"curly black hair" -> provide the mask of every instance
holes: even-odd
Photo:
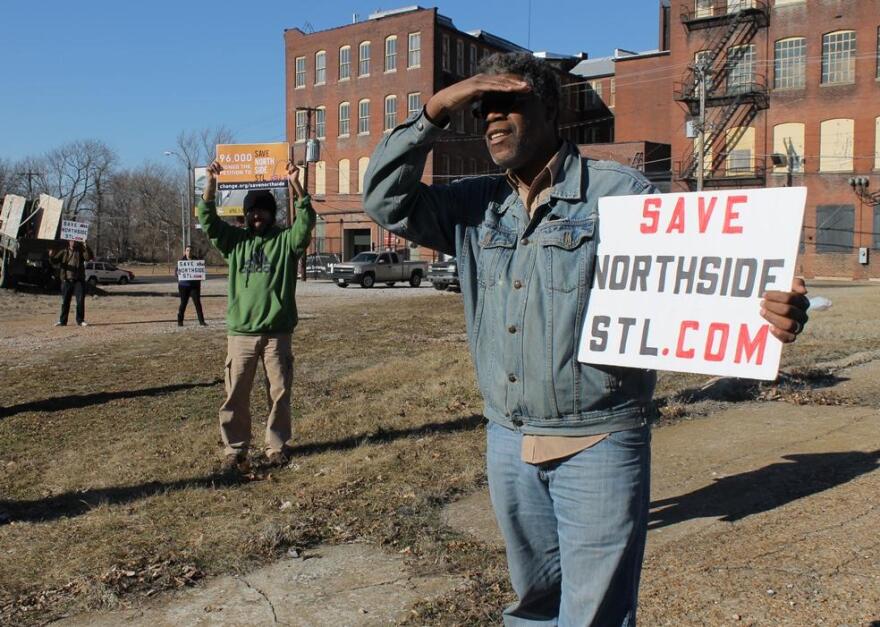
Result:
[[[514,53],[495,53],[481,60],[478,67],[478,72],[492,75],[505,74],[513,74],[522,77],[530,86],[532,91],[545,105],[548,109],[552,109],[558,117],[560,105],[561,89],[559,77],[556,70],[547,62],[528,53],[516,52]]]

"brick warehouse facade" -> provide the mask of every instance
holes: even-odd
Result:
[[[661,2],[661,53],[617,60],[616,139],[667,142],[671,145],[673,189],[694,189],[699,161],[695,155],[695,141],[686,135],[687,122],[696,117],[699,89],[694,65],[702,59],[709,71],[706,81],[707,133],[704,172],[706,188],[803,185],[809,189],[798,271],[808,277],[880,278],[880,105],[880,14],[875,0],[688,0],[680,5]],[[791,150],[791,173],[787,165],[774,165],[772,154],[785,155]],[[665,118],[661,106],[671,87],[672,94]],[[646,120],[644,102],[657,118]],[[853,178],[868,186],[850,184]]]
[[[525,50],[484,32],[468,33],[457,30],[451,21],[433,9],[413,8],[374,14],[369,19],[333,29],[307,34],[295,28],[285,31],[287,115],[285,132],[299,160],[305,151],[305,114],[295,112],[297,107],[321,108],[325,113],[315,113],[310,133],[321,141],[321,161],[311,168],[309,190],[315,196],[319,220],[313,250],[336,253],[346,259],[363,250],[394,248],[411,253],[412,258],[431,259],[435,254],[428,249],[407,249],[404,241],[382,230],[363,214],[360,196],[364,173],[374,148],[386,132],[420,109],[436,91],[474,73],[477,61],[495,51]],[[473,117],[465,114],[453,120],[453,131],[442,138],[428,158],[423,181],[441,183],[462,176],[489,172],[492,165]]]
[[[381,230],[362,213],[361,186],[370,155],[383,134],[418,110],[439,90],[475,73],[478,61],[491,53],[528,50],[484,31],[461,32],[450,19],[431,9],[413,7],[373,14],[366,20],[319,32],[305,33],[297,29],[285,30],[286,81],[286,134],[298,161],[304,158],[307,133],[321,141],[321,160],[310,168],[308,186],[315,199],[319,220],[311,252],[338,253],[344,260],[363,250],[394,248],[415,258],[432,259],[435,251],[408,248],[405,241]],[[445,183],[457,178],[496,171],[483,141],[481,123],[463,110],[452,122],[452,130],[439,139],[428,159],[422,181],[429,183]],[[554,55],[546,58],[559,69],[563,84],[573,84],[560,116],[560,124],[572,138],[590,114],[582,104],[587,96],[576,89],[583,83],[568,72],[582,57]],[[316,109],[309,125],[308,113],[295,111],[299,106]]]

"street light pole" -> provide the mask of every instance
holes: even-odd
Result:
[[[194,190],[193,171],[192,164],[188,156],[184,156],[175,151],[164,151],[165,156],[175,156],[183,163],[186,168],[186,197],[182,205],[181,222],[181,247],[182,249],[189,245],[191,240],[190,234],[191,230],[191,204],[193,200]]]

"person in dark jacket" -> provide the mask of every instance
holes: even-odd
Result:
[[[86,243],[69,240],[67,248],[54,252],[51,256],[51,260],[60,267],[60,272],[62,303],[59,319],[54,326],[67,326],[71,300],[75,295],[76,301],[76,321],[77,325],[84,327],[89,325],[85,322],[85,263],[95,257]]]
[[[178,287],[180,302],[177,317],[177,326],[183,326],[184,315],[190,298],[192,299],[200,326],[207,326],[204,316],[200,298],[200,292],[201,280],[189,279],[180,279],[178,274]],[[194,260],[191,246],[186,246],[180,261]]]

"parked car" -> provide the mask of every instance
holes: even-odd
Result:
[[[401,261],[397,253],[392,251],[384,252],[362,252],[352,258],[349,262],[333,264],[331,276],[339,287],[346,287],[351,283],[358,283],[364,288],[371,288],[377,282],[384,282],[387,286],[392,286],[397,282],[408,281],[411,287],[419,287],[427,272],[427,263],[418,261]]]
[[[134,281],[134,274],[130,271],[119,269],[111,263],[102,261],[91,261],[85,263],[85,270],[86,280],[89,284],[94,285],[101,283],[111,283],[126,284]]]
[[[325,279],[330,277],[330,265],[339,263],[340,259],[336,254],[328,253],[309,254],[306,258],[306,274],[307,278],[312,278]]]
[[[427,278],[432,284],[435,289],[439,291],[447,290],[460,290],[460,286],[456,259],[454,257],[443,261],[439,261],[431,264],[428,269]]]

